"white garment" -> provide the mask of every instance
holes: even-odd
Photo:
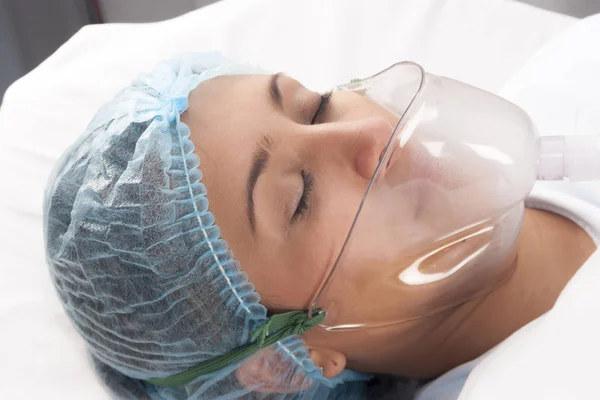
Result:
[[[417,395],[416,400],[574,399],[600,399],[600,387],[597,383],[598,362],[600,358],[600,251],[597,250],[578,271],[563,291],[552,310],[519,330],[483,356],[456,368],[425,386]],[[600,53],[594,51],[600,38],[600,15],[582,20],[543,48],[510,82],[503,94],[529,112],[542,134],[600,134],[600,77]],[[571,184],[542,182],[537,184],[526,203],[528,207],[544,209],[565,216],[581,226],[600,248],[600,182]]]

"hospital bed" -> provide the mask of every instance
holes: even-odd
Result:
[[[139,72],[149,70],[159,61],[180,52],[218,49],[234,59],[250,61],[272,70],[288,73],[314,89],[323,90],[334,84],[369,75],[399,60],[415,60],[431,72],[453,77],[497,93],[540,47],[576,20],[509,0],[386,0],[372,1],[348,0],[226,0],[168,21],[149,24],[93,25],[82,29],[37,68],[11,86],[6,93],[0,111],[0,344],[0,399],[101,399],[110,398],[94,375],[81,340],[71,327],[55,296],[45,264],[42,233],[42,197],[46,179],[58,156],[83,130],[99,106],[110,98]]]

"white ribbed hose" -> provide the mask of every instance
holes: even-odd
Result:
[[[592,135],[574,135],[572,136],[545,136],[541,137],[540,152],[538,170],[538,180],[556,180],[579,181],[600,180],[600,136]]]

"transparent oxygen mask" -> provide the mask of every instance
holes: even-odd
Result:
[[[418,64],[403,61],[369,78],[337,87],[337,91],[352,91],[365,96],[392,114],[397,122],[390,130],[389,140],[363,197],[355,206],[357,211],[353,220],[348,222],[348,233],[336,261],[325,273],[311,303],[311,311],[319,309],[328,314],[322,326],[326,329],[352,329],[401,323],[429,316],[452,308],[491,291],[509,278],[513,271],[517,239],[524,214],[524,201],[537,178],[541,160],[547,178],[564,179],[559,169],[560,140],[542,143],[529,116],[517,106],[495,95],[455,80],[426,73]]]

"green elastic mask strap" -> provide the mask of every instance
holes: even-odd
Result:
[[[205,361],[187,370],[165,378],[157,378],[147,379],[148,382],[157,386],[166,387],[178,387],[186,384],[201,376],[213,373],[241,360],[259,350],[267,347],[291,335],[301,335],[312,328],[320,324],[325,318],[326,314],[321,311],[316,311],[310,319],[307,312],[301,311],[294,311],[271,316],[268,321],[251,332],[251,342],[233,349],[225,353]]]

